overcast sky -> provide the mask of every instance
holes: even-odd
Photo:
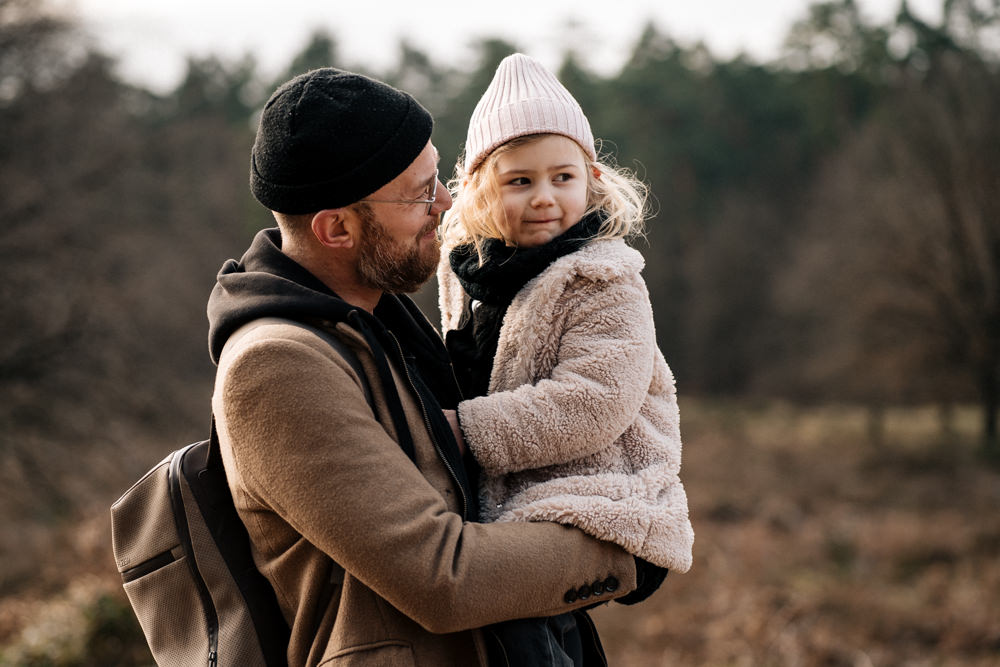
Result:
[[[468,47],[480,37],[503,37],[552,68],[569,45],[586,54],[585,64],[598,72],[609,73],[621,65],[645,24],[651,20],[664,32],[685,45],[702,39],[716,56],[727,58],[743,51],[759,61],[774,58],[790,25],[807,14],[808,0],[577,0],[573,3],[512,0],[486,3],[407,0],[273,0],[266,2],[239,0],[52,0],[52,5],[72,11],[104,51],[119,58],[121,75],[157,89],[172,88],[184,71],[184,56],[215,54],[231,60],[251,51],[262,70],[270,75],[285,67],[316,29],[325,29],[337,40],[344,63],[370,66],[377,73],[396,62],[398,42],[403,38],[430,55],[434,61],[460,63],[473,57]],[[877,23],[889,22],[899,8],[900,0],[857,0],[864,14]],[[938,22],[942,0],[908,0],[912,11],[925,20]],[[577,28],[566,27],[575,20]]]

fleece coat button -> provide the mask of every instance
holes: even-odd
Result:
[[[571,604],[577,600],[577,593],[575,589],[569,589],[565,594],[563,599],[567,604]]]
[[[579,600],[585,600],[589,598],[591,594],[591,590],[589,585],[583,584],[577,591],[577,595]]]
[[[611,593],[617,590],[619,586],[618,580],[613,576],[608,576],[603,583],[603,587],[606,592]]]
[[[604,593],[604,586],[602,581],[598,580],[591,584],[591,591],[594,596],[598,596]]]

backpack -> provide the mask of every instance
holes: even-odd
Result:
[[[126,593],[157,663],[160,667],[204,665],[211,667],[286,667],[290,632],[270,583],[254,566],[248,533],[239,517],[228,487],[213,415],[210,438],[173,451],[131,486],[111,507],[113,550]],[[363,382],[367,400],[371,403],[371,393],[356,355],[331,334],[299,322],[266,318],[307,328],[326,340],[351,364]]]

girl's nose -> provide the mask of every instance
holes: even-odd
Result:
[[[554,204],[554,198],[550,189],[544,185],[540,185],[534,192],[531,199],[531,204],[534,208],[549,206]]]

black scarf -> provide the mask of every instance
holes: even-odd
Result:
[[[501,327],[507,308],[520,290],[556,260],[580,249],[596,236],[605,218],[603,212],[595,212],[586,216],[559,236],[544,245],[532,248],[507,247],[501,239],[488,239],[483,246],[484,262],[480,267],[474,246],[467,244],[455,247],[449,255],[450,265],[468,296],[480,302],[473,310],[467,302],[458,327],[446,335],[446,343],[452,358],[456,373],[466,399],[486,394]]]
[[[507,307],[527,282],[538,275],[554,261],[581,248],[597,235],[605,218],[603,212],[593,212],[546,244],[531,248],[508,247],[501,239],[489,239],[483,244],[484,264],[480,266],[473,244],[460,245],[454,248],[449,255],[450,264],[462,286],[471,298],[484,303]]]

